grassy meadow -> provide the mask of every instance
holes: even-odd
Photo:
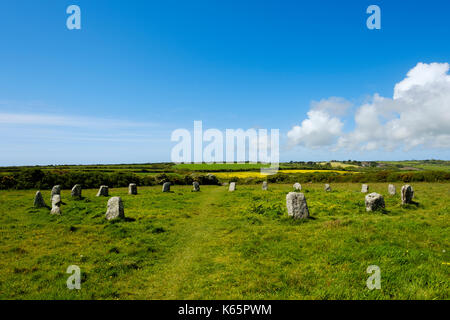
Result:
[[[359,183],[332,184],[333,191],[325,194],[322,184],[302,184],[312,218],[305,221],[295,221],[287,217],[285,197],[293,186],[282,184],[269,184],[269,191],[262,191],[260,185],[237,185],[236,192],[229,192],[226,186],[202,186],[199,193],[191,192],[191,186],[172,186],[172,193],[161,193],[161,186],[140,187],[136,196],[127,195],[127,188],[110,188],[110,196],[121,196],[124,201],[126,219],[108,222],[104,218],[107,198],[95,197],[97,190],[83,190],[84,199],[77,201],[70,199],[70,190],[62,190],[62,216],[51,216],[48,209],[36,209],[32,207],[35,190],[0,190],[0,299],[450,299],[450,218],[450,189],[448,183],[414,183],[416,206],[400,206],[400,195],[387,196],[387,183],[370,183],[370,190],[383,194],[386,202],[386,212],[366,213]],[[66,286],[68,265],[79,265],[82,276],[81,290],[69,290]],[[368,265],[378,265],[381,270],[381,290],[369,290],[366,286]],[[50,190],[42,191],[45,201],[49,204]],[[398,191],[403,183],[395,183]]]

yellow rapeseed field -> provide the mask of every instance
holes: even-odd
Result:
[[[219,178],[229,178],[233,177],[242,178],[253,178],[251,177],[257,178],[265,176],[263,175],[258,171],[244,171],[242,172],[220,172],[212,173]],[[331,172],[343,174],[346,173],[355,173],[353,172],[338,170],[304,170],[296,169],[294,170],[279,170],[278,173],[310,173]]]

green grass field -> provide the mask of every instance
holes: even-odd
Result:
[[[223,186],[203,186],[200,193],[191,192],[191,186],[174,186],[171,193],[161,193],[161,186],[139,188],[138,196],[129,196],[125,188],[110,190],[110,196],[122,196],[127,219],[113,222],[104,220],[107,198],[95,198],[96,190],[83,190],[84,200],[76,201],[70,199],[70,190],[62,191],[62,216],[50,216],[48,209],[36,209],[32,207],[35,190],[9,190],[0,192],[0,299],[450,299],[450,218],[450,184],[413,183],[419,207],[400,205],[400,196],[387,196],[387,183],[370,184],[370,190],[385,195],[387,212],[365,213],[364,195],[360,193],[360,184],[332,184],[332,193],[324,193],[322,184],[304,184],[303,188],[312,218],[306,221],[295,221],[287,217],[284,195],[291,190],[292,185],[269,185],[269,191],[262,191],[259,185],[239,186],[232,194]],[[82,275],[81,290],[69,290],[66,286],[68,265],[79,265]],[[381,269],[381,290],[369,290],[366,286],[368,265],[378,265]],[[50,191],[43,191],[44,199],[49,203]],[[395,184],[398,191],[402,184]]]

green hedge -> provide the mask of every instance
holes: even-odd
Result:
[[[221,182],[212,174],[190,173],[192,174],[163,173],[156,175],[147,175],[143,176],[132,173],[110,173],[91,171],[67,171],[61,170],[45,171],[38,169],[23,169],[16,172],[0,175],[0,189],[49,189],[56,185],[60,185],[64,189],[70,189],[76,184],[80,184],[85,188],[97,188],[101,185],[107,185],[112,188],[117,187],[126,187],[131,183],[135,183],[141,186],[150,186],[168,182],[179,185],[189,185],[196,181],[203,185],[216,185]],[[241,184],[251,184],[260,183],[265,180],[271,183],[293,183],[298,182],[302,183],[313,182],[320,183],[343,182],[352,182],[356,183],[369,182],[441,182],[450,181],[450,173],[442,171],[423,171],[411,172],[389,171],[378,171],[374,172],[340,174],[333,172],[307,173],[283,173],[261,178],[241,178],[233,177],[225,181],[235,181]]]

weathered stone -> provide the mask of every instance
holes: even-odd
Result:
[[[331,188],[329,184],[325,184],[324,189],[326,192],[330,192],[331,190]]]
[[[60,185],[56,185],[52,188],[51,192],[50,201],[52,201],[53,196],[56,194],[60,195],[61,191],[61,189]]]
[[[118,218],[123,218],[125,217],[124,212],[124,208],[122,200],[120,197],[113,197],[108,200],[107,207],[107,211],[105,215],[106,219],[110,220]]]
[[[46,207],[46,205],[44,201],[43,197],[40,191],[37,191],[34,200],[34,207],[40,208],[42,207]]]
[[[61,208],[60,210],[61,202],[61,197],[59,194],[55,194],[52,198],[52,208],[50,214],[56,215],[60,215],[61,213]]]
[[[307,204],[306,199],[303,193],[295,192],[289,192],[286,197],[286,206],[287,204],[288,215],[294,218],[295,219],[304,219],[309,217],[309,212]]]
[[[412,204],[415,202],[412,200],[414,196],[414,192],[413,188],[409,185],[403,185],[401,189],[401,199],[402,205],[405,204]]]
[[[390,184],[389,183],[388,189],[388,193],[391,195],[395,195],[396,193],[396,187],[394,185]]]
[[[81,198],[82,192],[82,188],[80,184],[76,184],[72,189],[71,192],[71,196],[74,198]]]
[[[169,182],[165,182],[162,187],[162,192],[170,192],[170,187],[171,183]]]
[[[263,181],[262,186],[262,190],[266,191],[267,189],[268,191],[268,185],[267,181]]]
[[[297,184],[296,182],[293,186],[294,190],[299,191],[303,190],[302,189],[302,188],[301,184],[297,182]]]
[[[236,190],[236,183],[234,182],[230,182],[229,187],[229,191],[232,192]]]
[[[363,193],[367,193],[369,190],[369,186],[367,184],[363,184],[362,187],[361,192]]]
[[[129,187],[128,194],[133,195],[137,195],[137,185],[135,183],[131,183],[130,185],[129,183]]]
[[[384,199],[380,194],[374,192],[365,196],[365,201],[366,211],[374,211],[378,210],[383,209],[385,208],[385,204]]]
[[[193,184],[193,190],[191,191],[195,192],[199,192],[200,190],[200,184],[196,181],[194,181]]]
[[[105,196],[105,197],[109,196],[109,190],[108,186],[103,185],[101,186],[100,187],[98,193],[96,195],[97,197],[101,196]]]

